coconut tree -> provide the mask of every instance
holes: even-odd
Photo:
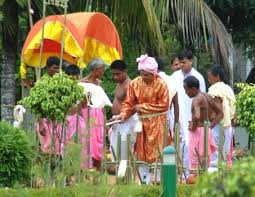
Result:
[[[153,49],[158,54],[164,54],[165,48],[161,32],[166,24],[174,21],[182,33],[183,42],[187,44],[190,43],[198,49],[204,46],[211,54],[215,63],[222,63],[229,72],[231,81],[233,81],[233,70],[231,62],[229,60],[231,56],[233,46],[231,36],[221,21],[217,16],[203,0],[143,0],[139,1],[135,0],[114,0],[104,1],[88,0],[86,1],[76,1],[77,5],[70,6],[70,10],[74,8],[78,5],[82,5],[81,2],[86,6],[82,8],[87,11],[91,11],[94,9],[107,13],[112,19],[116,25],[121,35],[129,33],[132,38],[145,47],[145,49]]]
[[[167,23],[171,23],[173,19],[180,30],[185,43],[191,43],[197,48],[202,48],[203,46],[210,51],[215,62],[222,63],[229,71],[231,80],[233,79],[232,71],[232,67],[229,61],[232,50],[232,40],[224,26],[218,18],[203,0],[120,0],[75,0],[68,3],[68,12],[87,11],[99,11],[108,15],[112,20],[116,26],[121,38],[127,35],[132,41],[136,43],[136,47],[138,51],[144,50],[154,55],[164,55],[165,51],[165,47],[162,36],[162,31]],[[1,79],[2,89],[1,99],[2,105],[1,109],[2,119],[11,120],[11,116],[12,112],[10,106],[15,103],[15,82],[14,77],[16,61],[17,43],[18,16],[19,6],[27,6],[27,0],[19,0],[13,1],[1,0],[0,2],[2,9],[0,15],[4,53],[2,55],[2,75]],[[35,21],[42,17],[42,7],[43,0],[31,1],[32,7],[35,11],[33,18]],[[60,8],[50,6],[47,10],[47,14],[58,14],[63,13]]]
[[[165,48],[161,32],[165,24],[170,23],[173,19],[182,32],[184,42],[186,43],[190,42],[198,48],[205,45],[208,50],[210,49],[213,59],[217,62],[223,62],[226,67],[230,67],[228,59],[232,49],[232,42],[231,37],[220,20],[212,11],[208,5],[202,0],[139,0],[141,1],[133,0],[108,0],[104,1],[100,0],[78,0],[69,2],[68,12],[87,11],[98,11],[103,12],[109,16],[113,21],[121,35],[129,35],[140,44],[144,44],[144,46],[149,45],[157,51],[157,53],[165,53]],[[34,1],[33,5],[40,8],[42,1]]]
[[[1,10],[0,11],[0,23],[2,47],[1,62],[1,119],[12,123],[13,117],[13,108],[15,104],[15,94],[16,90],[15,79],[15,73],[17,62],[17,54],[18,32],[18,14],[20,7],[25,7],[25,1],[20,0],[12,1],[2,0],[0,3]]]

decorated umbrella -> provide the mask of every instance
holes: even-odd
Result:
[[[26,65],[28,65],[37,68],[46,66],[46,61],[49,56],[56,56],[61,57],[61,43],[64,41],[63,59],[72,63],[77,64],[80,68],[84,68],[89,61],[94,58],[99,57],[103,59],[108,64],[117,59],[122,59],[122,49],[118,33],[114,25],[108,17],[101,13],[87,12],[79,13],[67,14],[65,19],[64,15],[56,15],[45,17],[45,24],[43,20],[38,21],[32,28],[29,33],[22,49],[20,73],[23,80],[26,76]],[[41,62],[40,59],[40,48],[42,47]],[[62,40],[62,32],[65,27],[65,32]],[[43,46],[42,43],[42,30],[43,32]]]

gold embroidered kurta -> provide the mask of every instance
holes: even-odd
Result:
[[[122,105],[121,111],[121,115],[126,119],[131,116],[134,112],[134,107],[138,105],[138,114],[142,116],[145,115],[151,115],[152,117],[141,118],[143,127],[142,132],[138,133],[137,132],[137,136],[135,150],[137,154],[139,160],[149,162],[154,162],[156,159],[156,154],[158,144],[160,149],[162,152],[164,131],[164,126],[166,122],[166,113],[169,107],[169,94],[168,90],[167,85],[161,78],[155,77],[151,83],[147,84],[143,81],[141,77],[136,77],[130,84],[127,91],[127,95],[125,100]]]

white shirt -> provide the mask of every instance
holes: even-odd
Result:
[[[84,95],[85,95],[89,92],[91,95],[91,99],[92,105],[89,107],[96,108],[105,108],[103,107],[108,106],[112,107],[112,104],[110,100],[105,92],[102,87],[99,86],[91,83],[87,83],[81,82],[78,84],[84,88]]]
[[[189,132],[188,131],[188,123],[192,118],[191,108],[192,106],[192,101],[193,99],[187,96],[184,89],[183,84],[184,79],[188,77],[188,76],[192,76],[196,77],[199,81],[200,86],[200,90],[203,92],[207,91],[206,90],[205,82],[203,77],[196,69],[192,68],[190,73],[189,73],[185,75],[184,74],[181,70],[176,71],[172,74],[172,78],[173,78],[176,84],[178,94],[179,112],[179,120],[180,130],[182,138],[182,142],[183,141],[185,140],[185,144],[188,145]]]
[[[177,92],[176,84],[173,78],[174,77],[172,77],[168,75],[164,73],[166,72],[160,71],[158,74],[162,80],[163,79],[167,84],[167,85],[169,92],[169,100],[170,102],[168,103],[171,103],[173,98]]]

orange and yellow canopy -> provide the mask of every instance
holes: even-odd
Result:
[[[64,38],[64,59],[72,63],[77,64],[80,68],[84,68],[89,61],[94,58],[99,57],[103,59],[108,64],[117,59],[122,59],[122,49],[119,37],[114,25],[108,17],[101,13],[94,13],[75,13],[66,15],[66,25],[65,23],[66,32]],[[64,25],[64,15],[54,15],[46,17],[44,29],[44,39],[42,61],[42,67],[45,66],[47,58],[50,56],[56,56],[60,57],[62,36],[62,32]],[[26,74],[26,65],[34,67],[40,67],[40,51],[43,21],[42,19],[33,26],[28,35],[22,49],[21,62],[21,69],[20,69],[22,78],[25,78]]]

